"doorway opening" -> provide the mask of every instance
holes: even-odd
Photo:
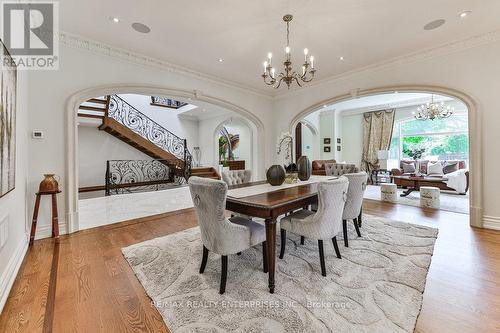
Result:
[[[324,105],[305,114],[293,124],[297,144],[307,136],[303,132],[303,122],[318,124],[318,138],[311,141],[314,146],[310,151],[314,159],[333,160],[337,163],[355,164],[358,169],[367,171],[371,182],[366,191],[365,198],[373,200],[381,200],[381,183],[392,183],[397,185],[395,204],[422,206],[419,188],[424,186],[437,188],[440,203],[433,206],[440,209],[469,214],[471,179],[469,167],[471,163],[470,144],[469,111],[467,105],[460,99],[449,95],[430,92],[392,92],[362,96]],[[373,123],[367,124],[370,114],[382,112],[389,114],[388,120],[381,126],[388,126],[384,131],[385,138],[378,137],[374,139],[367,134]],[[433,119],[417,119],[418,111],[434,107],[443,108],[443,110],[452,110],[451,114]],[[422,177],[415,181],[412,177]],[[388,144],[383,144],[384,139]]]

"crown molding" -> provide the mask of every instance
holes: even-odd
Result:
[[[219,77],[200,72],[195,70],[141,54],[112,46],[111,45],[66,32],[61,31],[59,34],[59,40],[60,44],[71,48],[89,51],[94,53],[119,59],[131,63],[155,68],[166,71],[172,72],[191,77],[208,82],[239,90],[245,93],[251,93],[268,99],[272,99],[272,95],[264,90],[257,89],[253,87]]]
[[[282,93],[277,93],[273,95],[275,99],[279,99],[286,97],[299,91],[303,91],[319,85],[330,83],[342,79],[361,73],[381,70],[393,66],[415,63],[446,55],[489,44],[500,41],[500,29],[464,39],[451,42],[435,47],[430,48],[400,56],[355,69],[336,75],[331,76],[315,81],[302,88],[295,87]]]
[[[500,40],[500,29],[475,36],[400,56],[354,69],[340,74],[331,76],[311,82],[307,86],[302,88],[295,87],[281,93],[275,90],[269,91],[222,78],[193,70],[189,68],[173,64],[169,62],[119,48],[104,43],[89,39],[70,33],[61,31],[59,35],[60,44],[71,48],[84,50],[99,54],[108,56],[132,63],[177,73],[238,90],[245,93],[250,93],[268,99],[280,99],[296,93],[299,91],[304,91],[319,85],[330,83],[338,80],[347,78],[360,73],[381,70],[393,66],[414,63],[462,51],[484,45],[496,42]]]

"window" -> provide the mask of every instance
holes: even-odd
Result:
[[[422,121],[413,118],[401,120],[395,123],[392,137],[388,164],[388,168],[397,167],[400,159],[411,159],[412,151],[419,149],[423,150],[421,158],[432,160],[465,160],[468,165],[469,153],[468,118],[466,114],[455,114],[448,118]]]

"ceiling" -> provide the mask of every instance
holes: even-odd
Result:
[[[60,26],[61,30],[145,55],[271,93],[273,89],[264,85],[260,76],[263,62],[268,52],[273,52],[275,65],[283,59],[285,40],[285,27],[281,17],[288,12],[294,15],[291,27],[291,40],[292,58],[299,71],[298,63],[303,60],[303,48],[307,47],[314,56],[318,80],[420,50],[500,29],[500,1],[496,0],[422,0],[418,1],[402,0],[296,0],[292,1],[276,0],[272,1],[196,0],[142,0],[65,0],[60,2]],[[446,19],[446,24],[435,30],[425,32],[424,25],[436,19]],[[130,25],[135,22],[143,23],[151,28],[150,34],[142,34],[133,30]],[[473,13],[464,19],[459,18],[459,13],[468,9]],[[121,21],[114,24],[109,17],[118,17]]]

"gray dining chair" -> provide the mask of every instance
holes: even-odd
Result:
[[[325,166],[325,172],[327,176],[341,176],[348,173],[358,173],[358,168],[354,165],[356,164],[338,163],[326,163]]]
[[[225,215],[225,209],[227,190],[227,184],[223,181],[191,176],[188,182],[193,203],[195,208],[203,245],[203,251],[202,260],[200,268],[200,275],[204,272],[207,262],[209,251],[221,255],[222,270],[221,268],[220,294],[224,294],[226,284],[228,255],[237,254],[256,245],[262,244],[264,272],[267,272],[266,240],[265,227],[259,223],[240,217],[234,217],[227,219]]]
[[[226,171],[222,172],[222,180],[227,183],[226,184],[230,186],[232,185],[236,185],[248,183],[251,181],[252,174],[251,170],[228,170],[230,171]]]
[[[293,213],[281,219],[280,223],[281,229],[281,247],[279,259],[283,259],[285,253],[286,241],[286,232],[288,231],[301,236],[318,240],[318,244],[321,269],[321,274],[326,277],[326,269],[324,255],[323,240],[328,239],[332,240],[337,257],[340,259],[341,255],[338,246],[336,237],[342,227],[342,215],[347,196],[348,183],[348,179],[343,176],[335,180],[320,182],[318,185],[318,210],[315,212],[305,209]]]
[[[343,222],[343,229],[344,245],[348,248],[348,238],[347,221],[352,220],[354,224],[358,237],[362,237],[361,236],[359,225],[363,201],[364,193],[366,189],[367,185],[367,181],[368,177],[366,172],[360,172],[356,173],[346,174],[344,176],[349,180],[349,184],[347,194],[347,199],[346,203],[344,207],[342,218]]]

